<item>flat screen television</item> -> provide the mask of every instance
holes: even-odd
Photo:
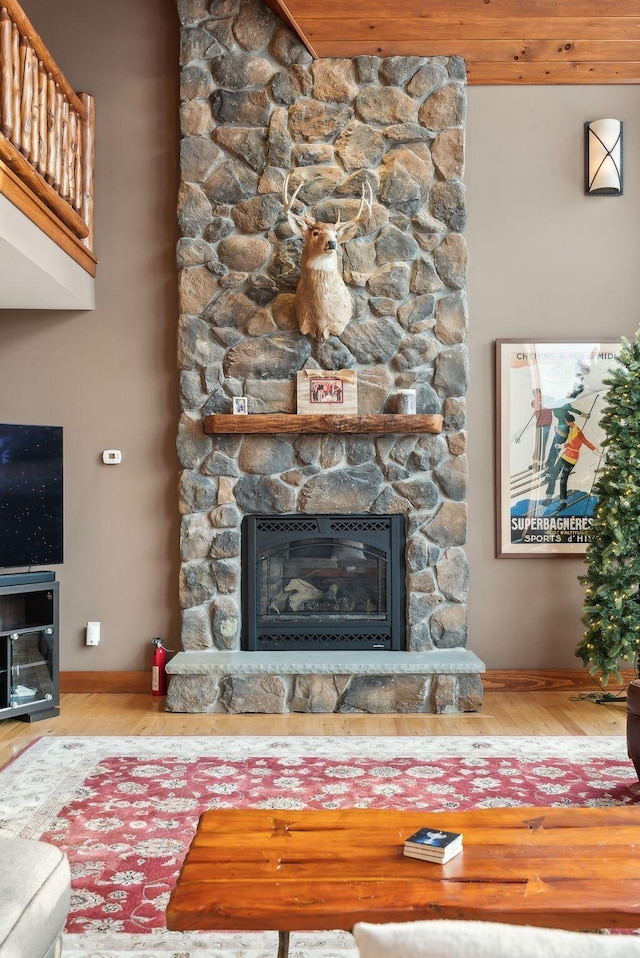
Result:
[[[11,568],[60,564],[63,560],[63,428],[58,426],[0,424],[0,568]]]

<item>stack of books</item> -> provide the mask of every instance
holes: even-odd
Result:
[[[404,841],[404,856],[444,864],[463,850],[462,834],[438,829],[425,827],[420,829]]]

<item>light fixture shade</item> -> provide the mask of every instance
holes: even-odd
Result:
[[[622,195],[623,189],[622,153],[623,125],[619,120],[609,118],[590,121],[585,124],[585,171],[586,183],[585,190],[588,195]]]

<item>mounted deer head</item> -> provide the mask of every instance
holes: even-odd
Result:
[[[339,268],[337,252],[338,244],[346,242],[354,236],[360,223],[372,214],[372,187],[367,183],[368,197],[363,183],[360,207],[354,219],[341,223],[340,218],[333,224],[320,222],[305,213],[303,206],[303,216],[292,212],[292,207],[303,184],[299,185],[289,200],[288,194],[289,176],[287,176],[283,189],[283,203],[291,231],[304,239],[301,266],[301,275],[295,295],[295,314],[301,332],[325,340],[332,335],[339,335],[350,321],[353,307],[351,296],[344,282]]]

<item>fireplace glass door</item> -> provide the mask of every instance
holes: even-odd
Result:
[[[334,649],[401,649],[404,633],[404,518],[399,516],[246,516],[243,541],[244,647],[249,650]]]

